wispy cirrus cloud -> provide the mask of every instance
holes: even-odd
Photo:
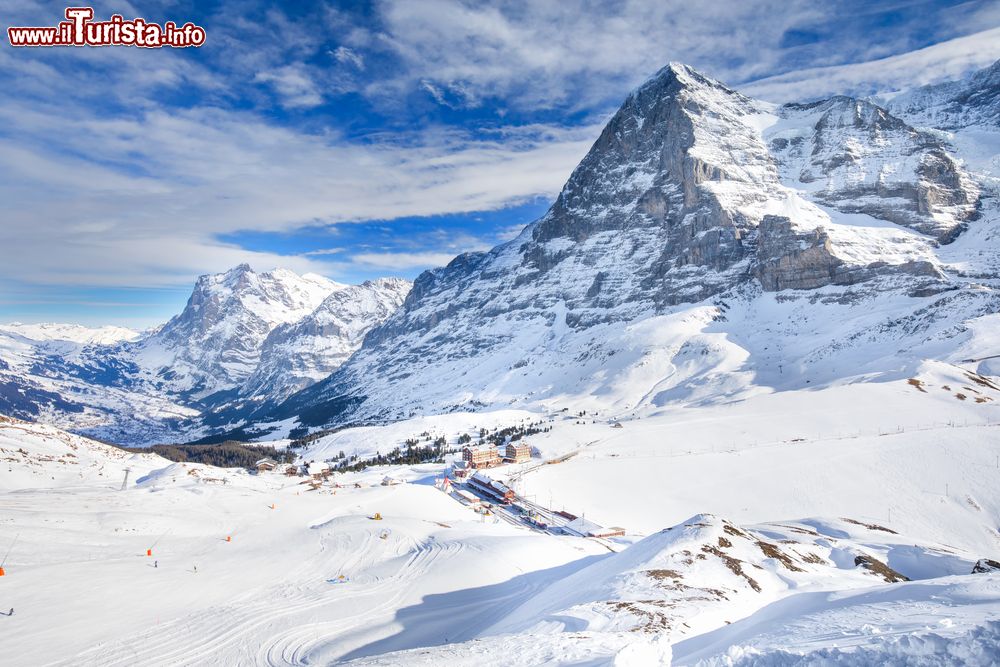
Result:
[[[446,252],[383,252],[381,253],[358,253],[351,258],[354,263],[364,266],[396,272],[414,268],[423,268],[439,266],[443,266],[450,262],[457,254]]]
[[[360,271],[415,271],[516,236],[522,227],[501,216],[477,226],[477,214],[554,196],[626,92],[671,59],[687,62],[721,80],[765,97],[801,97],[916,81],[931,83],[995,59],[999,5],[991,0],[902,2],[760,0],[738,3],[691,3],[678,0],[544,3],[521,0],[340,3],[320,0],[284,5],[243,0],[212,3],[110,0],[97,13],[194,21],[208,28],[208,43],[198,49],[0,49],[0,201],[2,206],[0,282],[30,299],[32,286],[45,286],[47,298],[62,286],[168,288],[246,260],[260,269],[278,265],[340,277]],[[397,239],[332,241],[295,249],[244,242],[247,234],[303,235],[308,228],[334,231],[349,223],[380,220],[391,235],[403,219],[412,219]],[[62,7],[35,0],[13,0],[0,6],[0,21],[8,25],[45,25],[60,20]],[[465,214],[463,234],[455,234],[454,214]]]
[[[301,65],[286,65],[275,69],[259,72],[254,76],[254,81],[270,84],[281,97],[281,104],[286,107],[296,108],[301,107],[315,107],[324,101],[316,82],[312,79]]]
[[[924,85],[961,78],[969,73],[988,66],[1000,59],[1000,28],[993,28],[902,54],[865,62],[806,69],[766,78],[741,86],[741,90],[749,95],[776,102],[801,101],[838,94],[869,95],[885,94]]]
[[[70,281],[91,284],[165,284],[188,279],[209,267],[224,267],[247,260],[256,265],[284,264],[295,270],[324,271],[321,256],[291,257],[248,251],[214,240],[220,235],[240,230],[291,231],[299,226],[493,209],[539,195],[552,196],[571,168],[584,154],[598,128],[512,127],[487,138],[458,131],[385,136],[360,146],[332,133],[306,134],[268,124],[252,114],[199,108],[170,113],[154,110],[129,119],[39,113],[10,101],[0,103],[0,121],[15,135],[0,145],[0,195],[7,209],[0,242],[10,254],[0,269],[0,276],[47,283]],[[92,147],[100,147],[100,160],[90,159]]]
[[[684,61],[729,84],[737,84],[797,70],[865,62],[900,54],[998,25],[997,3],[990,0],[869,3],[861,0],[836,0],[822,4],[806,0],[692,3],[683,0],[545,3],[517,0],[483,3],[460,0],[430,0],[418,4],[401,0],[383,0],[376,5],[380,19],[377,46],[396,55],[400,65],[392,76],[370,82],[364,91],[374,98],[420,88],[441,105],[476,107],[495,104],[522,109],[588,109],[619,100],[625,92],[671,60]],[[935,61],[922,63],[935,70]]]

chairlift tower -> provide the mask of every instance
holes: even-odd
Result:
[[[124,472],[124,476],[122,484],[120,490],[122,491],[126,490],[129,475],[131,468],[126,468]]]

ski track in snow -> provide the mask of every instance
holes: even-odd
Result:
[[[212,607],[112,646],[99,646],[59,665],[79,664],[79,659],[105,665],[164,664],[229,664],[233,657],[225,652],[239,642],[238,654],[245,657],[247,646],[259,641],[260,646],[250,663],[267,665],[306,664],[312,648],[325,642],[316,638],[319,630],[326,636],[337,635],[390,616],[405,594],[404,582],[427,572],[438,558],[461,552],[462,545],[454,543],[442,548],[435,539],[416,548],[393,575],[362,586],[356,583],[307,585],[295,582],[314,581],[333,556],[346,556],[341,565],[343,571],[355,571],[375,563],[372,546],[384,542],[370,529],[361,543],[328,555],[322,553],[290,572],[287,578],[264,589],[246,592],[223,607]],[[348,620],[300,626],[296,617],[323,608]],[[273,627],[290,627],[294,628],[272,637]],[[363,603],[373,597],[377,602],[370,606]]]

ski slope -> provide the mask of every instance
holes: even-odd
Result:
[[[476,513],[434,486],[454,462],[374,468],[316,483],[276,473],[253,474],[130,454],[53,428],[9,420],[0,423],[0,550],[14,545],[0,581],[0,609],[15,607],[15,616],[0,616],[5,638],[0,665],[191,665],[418,664],[445,660],[454,664],[667,664],[787,664],[799,655],[862,661],[885,655],[907,665],[914,652],[964,665],[998,653],[997,630],[987,622],[1000,614],[1000,574],[970,574],[975,562],[1000,556],[999,390],[965,368],[937,362],[919,367],[911,378],[761,394],[733,404],[605,415],[519,411],[444,415],[330,434],[301,452],[304,461],[332,456],[339,450],[384,450],[425,433],[455,442],[459,434],[541,420],[551,430],[526,438],[538,454],[530,463],[489,470],[539,505],[566,510],[603,525],[625,526],[628,535],[608,541],[548,534]],[[854,559],[867,557],[911,580],[892,583]],[[125,467],[131,468],[127,490],[120,490]],[[404,483],[382,487],[386,475]]]

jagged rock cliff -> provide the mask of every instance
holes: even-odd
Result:
[[[326,377],[337,368],[359,348],[369,330],[380,324],[399,308],[412,286],[409,281],[397,278],[384,278],[337,290],[331,294],[311,313],[297,322],[281,325],[272,330],[261,346],[259,355],[261,360],[254,372],[241,387],[239,395],[277,402]]]
[[[909,352],[949,335],[962,339],[965,316],[995,309],[996,292],[956,277],[971,257],[964,235],[981,239],[995,228],[995,200],[982,173],[969,172],[952,142],[931,128],[918,128],[870,101],[839,97],[812,104],[777,107],[748,98],[682,65],[670,65],[629,96],[571,176],[550,210],[515,239],[486,253],[465,255],[418,278],[402,309],[370,333],[362,349],[328,379],[295,396],[269,417],[296,417],[311,425],[404,417],[413,413],[514,405],[553,405],[564,399],[626,411],[678,401],[731,400],[745,393],[816,381],[832,381],[863,368],[872,373],[897,372],[880,342],[872,343],[872,327],[888,332],[908,308]],[[810,345],[785,363],[799,374],[773,379],[764,364],[779,349],[794,345],[783,337],[769,343],[743,328],[782,329],[782,336],[815,335]],[[821,326],[835,309],[867,301],[848,329]],[[852,363],[834,361],[848,347],[856,357]],[[956,319],[948,324],[940,313],[951,308]],[[803,299],[817,306],[811,310],[800,308]]]
[[[246,381],[260,363],[263,344],[271,332],[280,325],[294,323],[309,315],[330,295],[347,287],[314,274],[298,275],[290,271],[278,269],[264,273],[256,273],[245,263],[223,274],[201,276],[197,282],[184,310],[152,335],[142,340],[136,347],[136,358],[143,367],[151,369],[156,381],[164,383],[171,391],[204,396]]]

